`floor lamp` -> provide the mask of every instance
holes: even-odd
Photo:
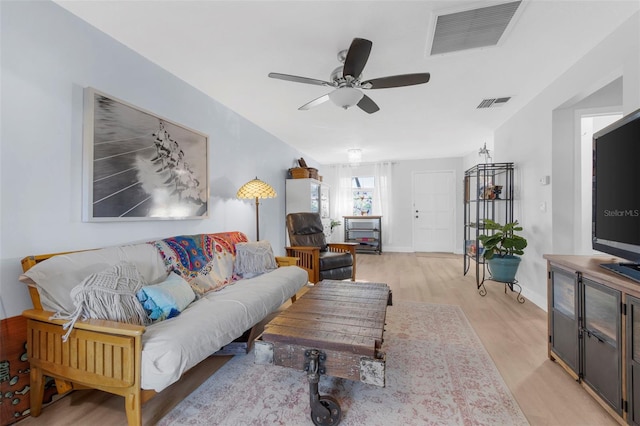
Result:
[[[237,192],[237,198],[242,199],[251,199],[255,198],[256,210],[256,241],[259,241],[259,199],[271,198],[275,198],[277,195],[276,191],[268,184],[260,180],[256,176],[256,178],[244,184]]]

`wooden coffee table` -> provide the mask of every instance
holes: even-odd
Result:
[[[391,303],[390,292],[387,284],[324,280],[314,286],[295,302],[266,325],[263,334],[255,343],[256,363],[277,365],[306,371],[310,387],[311,418],[316,425],[335,425],[340,422],[341,410],[338,401],[327,395],[318,395],[318,383],[320,375],[324,374],[384,387],[385,383],[385,354],[382,349],[387,304]]]

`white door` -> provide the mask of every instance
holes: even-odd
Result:
[[[433,172],[416,172],[413,176],[413,230],[414,252],[454,252],[455,182],[453,171],[435,171]]]

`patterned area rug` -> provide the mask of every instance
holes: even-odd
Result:
[[[348,380],[323,376],[319,383],[320,395],[329,394],[338,399],[342,409],[342,425],[529,425],[526,419],[461,309],[457,306],[396,301],[387,311],[387,326],[383,348],[386,352],[386,387],[382,388]],[[160,421],[161,425],[311,425],[309,404],[308,383],[304,372],[277,366],[254,364],[253,354],[237,356],[231,360]]]

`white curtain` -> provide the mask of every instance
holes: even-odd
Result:
[[[329,184],[331,185],[330,192],[330,214],[332,219],[342,222],[342,226],[334,229],[333,241],[343,241],[344,237],[343,227],[343,216],[348,216],[353,215],[353,198],[351,186],[352,172],[352,168],[347,165],[331,165],[330,169]]]
[[[392,227],[389,225],[392,224],[392,185],[393,163],[388,162],[374,164],[374,175],[375,181],[373,209],[373,215],[378,215],[382,216],[381,222],[382,226],[382,235],[383,249],[385,244],[391,244],[392,240]]]
[[[375,181],[373,198],[372,215],[381,215],[383,245],[392,243],[392,207],[392,184],[393,166],[392,162],[375,163],[373,168]],[[331,165],[328,182],[331,186],[331,198],[330,212],[332,219],[343,222],[343,216],[353,215],[353,202],[352,175],[357,174],[362,170],[352,168],[348,165]],[[342,226],[334,230],[335,241],[342,241],[344,234]],[[370,172],[364,172],[364,175],[370,176]]]

